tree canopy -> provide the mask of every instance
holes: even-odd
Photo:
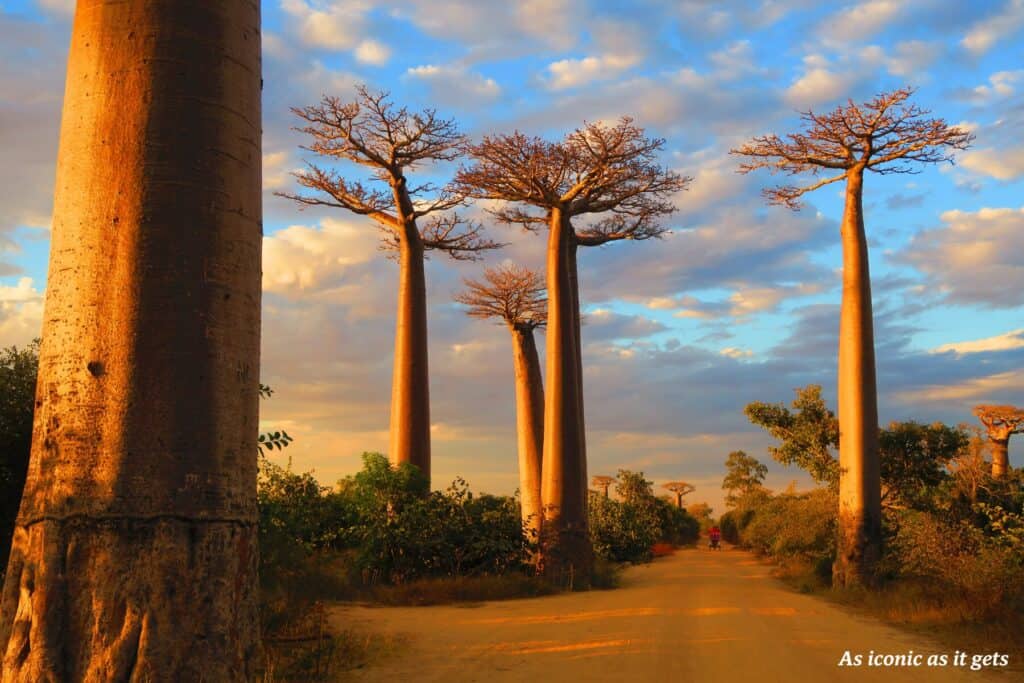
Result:
[[[905,87],[880,94],[865,103],[857,104],[851,100],[825,114],[817,114],[810,110],[801,113],[805,131],[787,135],[783,138],[773,134],[756,137],[750,142],[732,150],[732,154],[747,158],[740,166],[740,172],[745,173],[764,168],[773,173],[784,173],[791,176],[808,173],[816,177],[824,170],[839,172],[804,186],[786,185],[765,189],[764,194],[770,203],[784,205],[794,209],[800,208],[802,196],[823,186],[846,179],[851,170],[866,170],[881,174],[904,174],[918,172],[913,164],[953,162],[952,151],[967,149],[975,136],[962,128],[948,125],[943,119],[927,118],[930,112],[908,101],[915,90]]]

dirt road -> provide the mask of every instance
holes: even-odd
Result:
[[[822,600],[794,592],[769,576],[769,569],[745,552],[730,550],[715,552],[704,548],[684,551],[626,571],[621,589],[486,604],[470,607],[387,608],[337,607],[331,617],[338,626],[399,635],[407,639],[396,657],[354,674],[355,681],[473,682],[508,681],[586,683],[592,681],[629,681],[803,683],[838,681],[1005,682],[1018,680],[1019,670],[990,673],[962,667],[928,668],[837,667],[846,649],[855,654],[953,653],[933,642],[851,614]]]

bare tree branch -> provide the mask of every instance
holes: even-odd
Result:
[[[513,328],[531,330],[544,325],[547,314],[543,278],[539,273],[518,265],[508,264],[484,270],[484,280],[463,279],[466,289],[454,296],[454,300],[468,306],[467,315],[478,318],[498,318]]]
[[[973,134],[960,128],[949,126],[943,119],[926,118],[930,112],[906,101],[915,91],[911,88],[901,88],[878,96],[859,105],[851,101],[822,116],[810,111],[801,113],[805,131],[787,135],[785,139],[773,134],[756,137],[750,142],[730,151],[745,158],[739,167],[740,174],[766,168],[772,173],[819,175],[822,169],[843,170],[842,174],[804,186],[788,185],[767,189],[763,192],[771,203],[786,205],[793,209],[800,209],[800,196],[846,177],[849,173],[867,170],[881,174],[916,173],[915,164],[952,162],[954,151],[966,149],[974,139]]]

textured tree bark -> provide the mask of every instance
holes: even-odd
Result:
[[[409,219],[400,237],[400,272],[392,394],[389,456],[393,464],[410,463],[418,467],[429,481],[431,468],[429,385],[427,334],[427,308],[423,243],[414,222]],[[409,203],[406,195],[403,203]]]
[[[582,454],[579,414],[579,382],[577,376],[574,304],[570,275],[569,252],[571,233],[568,217],[558,208],[551,211],[547,256],[547,283],[548,305],[546,353],[546,389],[545,402],[542,497],[544,510],[542,529],[542,569],[545,574],[558,580],[587,580],[592,562],[592,551],[587,530],[586,503],[586,481],[579,481],[584,467],[578,462]]]
[[[250,681],[258,642],[256,590],[256,453],[261,275],[260,16],[256,0],[79,0],[73,26],[58,162],[50,264],[44,316],[31,462],[0,604],[0,651],[3,681]]]
[[[876,582],[875,568],[881,552],[881,492],[879,463],[877,401],[872,307],[867,243],[863,221],[862,200],[863,169],[852,169],[847,178],[844,215],[841,228],[843,251],[843,288],[839,342],[838,399],[840,436],[839,547],[832,580],[836,586],[870,585]]]
[[[1008,446],[1009,440],[1009,434],[1005,438],[1000,436],[990,436],[989,440],[991,444],[992,458],[992,469],[991,473],[993,478],[1002,478],[1007,475],[1009,468]]]
[[[542,499],[541,494],[544,408],[544,393],[539,359],[532,327],[512,328],[516,392],[518,451],[522,522],[524,529],[534,539],[539,539],[542,515]]]

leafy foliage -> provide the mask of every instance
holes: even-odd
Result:
[[[22,349],[13,346],[0,351],[0,567],[5,567],[15,520],[24,486],[30,454],[33,423],[35,390],[38,367],[39,339]]]
[[[962,429],[939,423],[927,425],[912,421],[891,423],[889,427],[881,431],[879,439],[881,477],[883,484],[882,505],[927,509],[934,498],[935,489],[949,477],[944,467],[968,445],[968,434]]]
[[[727,490],[726,504],[733,508],[741,497],[761,487],[767,472],[767,467],[755,458],[740,450],[731,452],[726,459],[726,475],[723,480],[722,489]]]
[[[839,478],[839,464],[832,451],[838,447],[839,427],[834,414],[826,406],[821,394],[821,386],[812,384],[796,390],[796,397],[792,403],[792,411],[783,405],[754,402],[747,405],[743,411],[751,422],[766,429],[781,444],[768,449],[775,461],[788,465],[795,465],[808,472],[817,483],[837,490]]]
[[[699,532],[699,523],[684,510],[654,496],[652,483],[644,478],[643,474],[620,469],[616,481],[616,492],[620,500],[610,499],[599,493],[592,493],[589,502],[589,527],[595,554],[602,559],[618,562],[645,562],[652,558],[652,547],[659,542],[681,544],[695,542]]]

